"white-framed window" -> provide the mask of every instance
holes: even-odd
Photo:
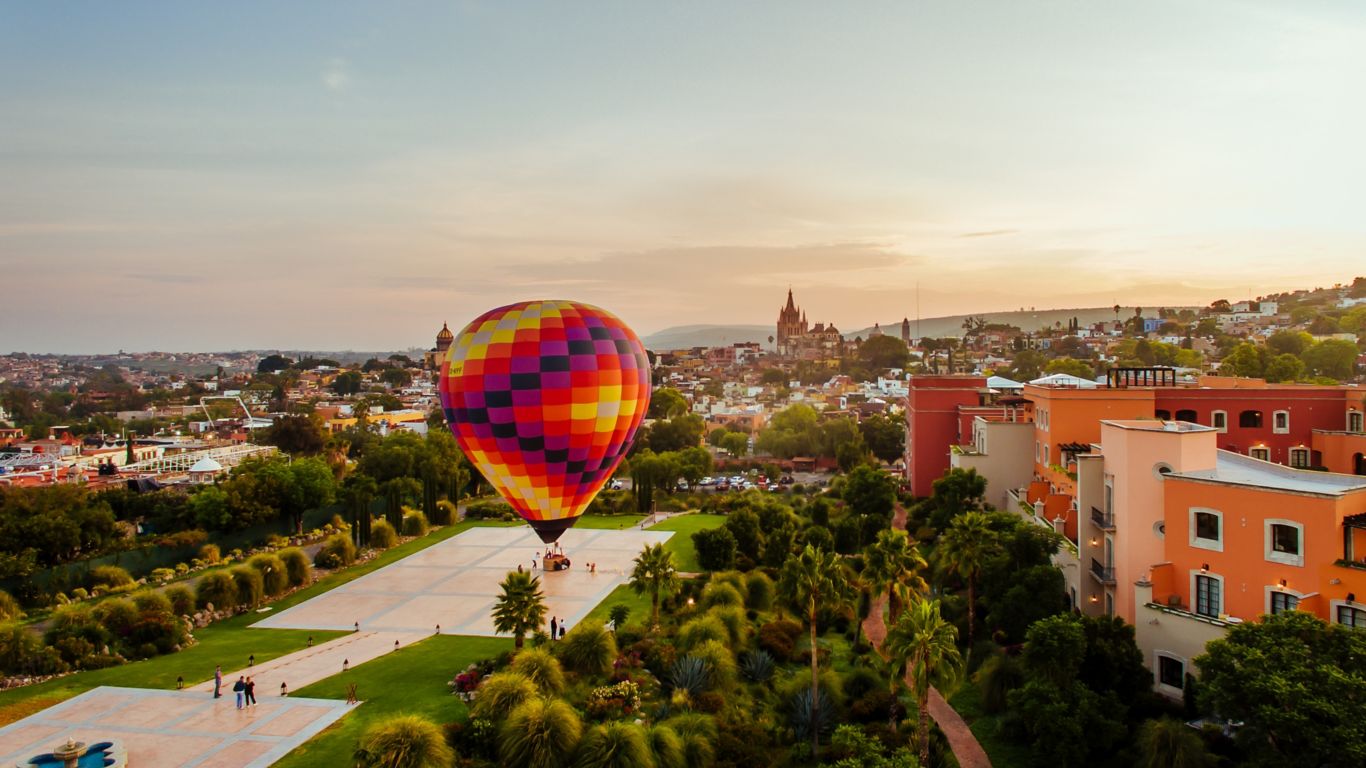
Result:
[[[1366,418],[1361,411],[1352,410],[1347,413],[1347,424],[1346,428],[1348,432],[1360,433],[1366,430],[1363,423]]]
[[[1294,521],[1281,519],[1267,519],[1264,523],[1264,556],[1267,561],[1302,567],[1304,563],[1304,533],[1302,524]]]
[[[1173,695],[1179,695],[1184,691],[1186,668],[1186,659],[1173,653],[1162,651],[1154,651],[1154,659],[1155,681],[1159,691]]]
[[[1051,455],[1050,446],[1045,443],[1042,447],[1043,464],[1047,465],[1050,463]]]
[[[1227,412],[1222,410],[1215,410],[1211,412],[1211,426],[1220,432],[1227,432]]]
[[[1113,593],[1106,591],[1104,600],[1105,614],[1107,616],[1114,616],[1115,612],[1114,597]]]
[[[1361,605],[1335,601],[1333,605],[1333,620],[1337,623],[1356,629],[1366,629],[1366,610]]]
[[[1222,513],[1217,510],[1200,507],[1190,507],[1189,512],[1189,542],[1191,546],[1221,552],[1223,551],[1223,532]]]
[[[1266,613],[1273,615],[1283,612],[1297,610],[1301,598],[1300,594],[1281,587],[1267,587]]]
[[[1192,600],[1194,612],[1201,615],[1217,618],[1222,612],[1222,598],[1224,582],[1222,577],[1211,573],[1201,573],[1197,571],[1192,574]]]
[[[1249,448],[1248,455],[1252,458],[1264,461],[1270,461],[1270,448],[1263,446]]]
[[[1290,430],[1290,415],[1289,411],[1283,410],[1273,412],[1272,426],[1273,424],[1273,432],[1277,434],[1287,434]]]
[[[1305,469],[1311,466],[1311,452],[1309,448],[1303,447],[1294,447],[1289,450],[1289,467]]]

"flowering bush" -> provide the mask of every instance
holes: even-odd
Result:
[[[591,717],[614,717],[631,713],[639,709],[641,701],[639,686],[633,681],[625,680],[612,685],[599,687],[591,691],[586,701],[586,708]]]
[[[455,694],[468,703],[474,698],[474,692],[478,687],[482,676],[478,668],[472,664],[469,668],[457,674],[449,684]]]

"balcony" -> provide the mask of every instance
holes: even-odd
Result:
[[[1115,585],[1116,581],[1113,567],[1108,567],[1104,566],[1098,561],[1093,558],[1091,565],[1091,575],[1095,579],[1102,585],[1111,586]]]
[[[1107,514],[1099,508],[1093,506],[1091,509],[1091,518],[1094,524],[1101,529],[1108,532],[1113,532],[1115,529],[1113,514]]]

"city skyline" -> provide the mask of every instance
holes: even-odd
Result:
[[[1366,243],[1354,185],[1366,167],[1357,146],[1366,111],[1355,97],[1354,74],[1366,66],[1366,10],[1346,3],[1222,3],[992,4],[990,10],[890,3],[852,8],[610,5],[418,6],[384,17],[359,4],[212,8],[0,4],[0,175],[0,267],[10,290],[0,305],[1,351],[60,352],[215,349],[396,349],[424,343],[443,320],[457,329],[484,309],[527,298],[573,298],[609,308],[643,335],[685,324],[769,324],[789,283],[818,318],[852,330],[906,316],[921,316],[1111,305],[1191,305],[1352,280]]]

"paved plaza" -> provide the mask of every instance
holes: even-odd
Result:
[[[230,693],[217,700],[203,693],[111,687],[99,687],[0,729],[0,765],[13,765],[33,755],[46,752],[69,737],[88,743],[114,739],[124,742],[130,766],[202,768],[265,768],[346,714],[348,706],[337,700],[286,698],[258,693],[258,707],[237,711]]]
[[[256,628],[352,630],[358,622],[362,632],[432,634],[439,623],[442,634],[495,636],[491,614],[501,580],[519,565],[530,570],[535,555],[546,548],[529,528],[480,528],[476,527],[254,624]],[[627,581],[632,561],[645,545],[666,542],[672,532],[634,529],[622,530],[570,529],[559,540],[574,566],[566,571],[543,573],[538,569],[550,616],[557,616],[572,628],[614,589]],[[588,563],[596,563],[596,573],[589,573]]]

